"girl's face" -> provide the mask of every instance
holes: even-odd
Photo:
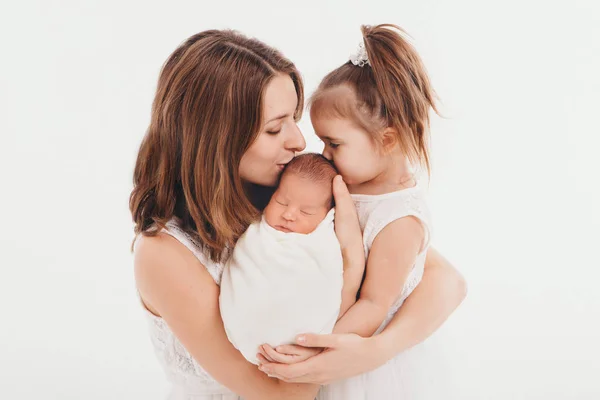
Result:
[[[332,161],[347,184],[356,186],[372,180],[384,171],[384,160],[376,144],[369,133],[359,128],[349,120],[337,118],[320,118],[313,118],[312,122],[315,132],[324,143],[323,156]]]
[[[294,157],[296,152],[302,151],[307,146],[293,116],[297,106],[297,94],[292,80],[288,75],[280,74],[273,78],[266,88],[264,98],[262,119],[263,123],[257,138],[241,158],[239,169],[240,175],[243,181],[265,186],[275,186],[278,178],[285,165]]]

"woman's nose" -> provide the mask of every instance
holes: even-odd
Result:
[[[284,144],[286,149],[296,152],[299,152],[305,149],[306,143],[304,138],[299,128],[295,122],[289,132],[289,135]]]
[[[332,155],[330,151],[329,151],[327,146],[326,145],[322,153],[322,154],[327,160],[332,161]]]

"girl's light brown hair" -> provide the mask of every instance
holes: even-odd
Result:
[[[273,77],[281,73],[289,75],[294,83],[298,99],[295,118],[300,119],[303,106],[303,83],[295,66],[279,52],[259,41],[229,30],[208,30],[192,36],[174,51],[163,66],[152,108],[150,125],[140,147],[134,171],[134,187],[130,197],[130,207],[137,234],[156,235],[170,219],[177,216],[182,229],[198,238],[214,261],[222,261],[225,249],[233,245],[250,224],[259,217],[259,211],[239,174],[239,166],[242,156],[259,134],[262,124],[263,98],[266,87]]]
[[[413,46],[404,38],[405,32],[396,25],[382,24],[383,25],[361,27],[366,51],[368,55],[369,63],[361,67],[354,65],[350,60],[327,75],[320,84],[310,101],[311,118],[334,117],[352,120],[357,125],[377,138],[386,128],[393,128],[396,133],[400,148],[412,164],[424,166],[430,172],[430,161],[428,141],[429,131],[429,109],[436,111],[435,94],[426,71],[420,58]]]

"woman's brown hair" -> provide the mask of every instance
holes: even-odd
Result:
[[[296,118],[300,118],[303,106],[303,83],[295,66],[278,51],[259,41],[229,30],[208,30],[190,37],[172,53],[162,68],[152,108],[150,125],[140,147],[134,171],[134,187],[130,197],[130,207],[137,234],[156,235],[171,218],[178,217],[181,228],[198,238],[213,261],[222,261],[225,249],[233,245],[259,213],[239,175],[239,166],[242,156],[260,133],[265,88],[274,76],[281,73],[289,75],[294,83],[298,99]]]
[[[369,62],[361,67],[349,61],[327,75],[320,84],[310,101],[311,117],[332,116],[351,120],[360,127],[375,137],[387,128],[394,128],[401,149],[412,164],[425,166],[430,172],[430,161],[428,143],[430,108],[437,112],[435,101],[435,94],[426,71],[418,54],[412,45],[403,37],[404,31],[397,26],[388,24],[373,26],[361,26],[363,38]]]

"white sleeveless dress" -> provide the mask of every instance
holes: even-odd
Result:
[[[321,389],[317,400],[408,400],[429,398],[431,380],[427,373],[425,344],[421,343],[399,354],[387,363],[375,370],[361,375],[333,383]],[[378,329],[375,334],[380,333],[392,319],[405,300],[412,292],[422,279],[425,259],[431,236],[431,217],[427,206],[425,189],[420,181],[415,187],[381,195],[352,195],[356,206],[363,235],[364,250],[367,257],[370,249],[376,237],[388,224],[403,217],[412,216],[418,218],[425,230],[425,239],[421,250],[404,285],[395,302],[389,310],[387,316]]]
[[[212,378],[193,358],[176,337],[163,319],[152,314],[144,307],[145,312],[147,316],[151,340],[157,357],[165,372],[168,379],[172,385],[172,390],[167,400],[242,400],[238,396]],[[219,284],[223,270],[223,265],[212,262],[202,250],[202,246],[189,235],[179,228],[175,221],[170,221],[163,232],[168,234],[180,242],[195,255],[206,268],[217,284]]]

